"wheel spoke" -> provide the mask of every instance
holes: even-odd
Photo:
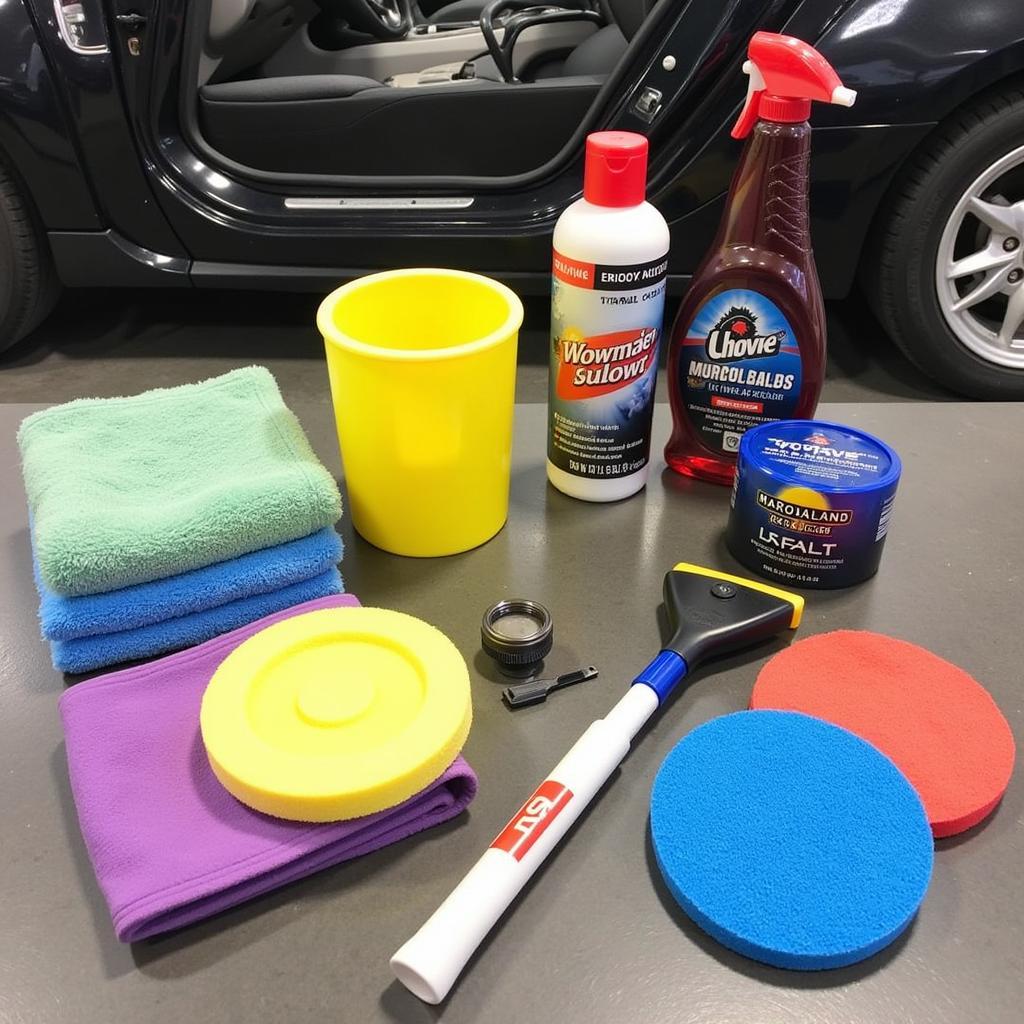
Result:
[[[991,272],[976,286],[970,291],[952,304],[952,312],[960,312],[985,300],[998,293],[1005,284],[1010,269],[1007,265]]]
[[[948,264],[946,271],[947,279],[952,280],[979,273],[983,273],[1014,261],[1017,254],[1013,252],[1006,252],[1001,247],[997,249],[986,248]]]
[[[971,197],[968,203],[968,210],[995,232],[1005,235],[1016,235],[1019,230],[1019,223],[1016,209],[1012,206],[1004,206],[983,200],[977,197]]]
[[[1018,287],[1011,294],[998,336],[999,343],[1007,348],[1015,348],[1024,347],[1024,338],[1015,342],[1014,335],[1024,319],[1024,288]]]

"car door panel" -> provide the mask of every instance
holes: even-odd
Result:
[[[90,181],[101,220],[131,242],[151,250],[173,256],[185,256],[185,249],[154,201],[149,174],[134,143],[121,98],[121,89],[113,62],[117,47],[108,27],[106,49],[85,54],[75,52],[62,37],[55,18],[53,0],[23,0],[31,5],[37,37],[56,90],[61,94],[70,137]],[[140,0],[138,7],[145,7],[149,0]],[[93,8],[88,15],[99,16]]]
[[[184,47],[185,0],[160,0],[164,14],[151,29],[149,55],[159,54],[162,64],[146,70],[144,54],[133,103],[147,157],[160,167],[169,186],[158,194],[165,211],[198,260],[212,263],[373,268],[408,262],[422,250],[424,260],[495,271],[545,273],[549,257],[550,230],[561,209],[580,192],[583,124],[570,155],[551,164],[538,182],[522,176],[505,180],[461,179],[410,180],[399,172],[386,178],[345,180],[293,174],[290,185],[268,174],[224,166],[187,125],[195,111],[179,108],[183,82],[192,72],[186,61],[168,59]],[[697,104],[724,67],[739,56],[746,37],[758,25],[777,27],[800,6],[799,0],[729,0],[712,4],[699,0],[679,5],[678,0],[659,9],[675,32],[680,67],[676,105]],[[641,29],[635,66],[624,68],[618,80],[606,84],[596,103],[603,108],[600,124],[621,127],[642,126],[630,108],[645,80],[636,73],[653,63],[665,36],[665,22]],[[362,214],[348,207],[329,209],[330,197],[361,198],[380,196],[464,197],[471,202],[454,212],[408,207]],[[655,163],[677,163],[658,154],[662,138],[668,139],[671,126],[646,125],[654,146]],[[319,208],[297,212],[287,203],[305,197],[325,200]],[[673,215],[683,218],[702,205],[696,200]],[[325,138],[324,145],[345,145],[345,138]],[[174,137],[174,129],[184,120],[187,128]],[[727,182],[727,172],[719,175],[721,190]]]

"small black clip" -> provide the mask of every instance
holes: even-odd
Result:
[[[597,668],[592,667],[563,674],[553,679],[537,679],[506,687],[502,692],[503,700],[510,709],[521,707],[543,702],[551,692],[598,676]]]

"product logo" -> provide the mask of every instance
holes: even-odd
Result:
[[[769,334],[757,334],[757,316],[748,308],[732,306],[716,323],[708,333],[705,344],[706,356],[715,363],[735,362],[741,360],[776,356],[781,350],[785,332],[779,331]]]
[[[656,327],[646,327],[585,338],[578,330],[570,327],[557,339],[556,345],[559,367],[556,382],[556,393],[559,398],[573,400],[596,397],[614,391],[628,383],[642,379],[652,367],[656,358],[659,333]]]
[[[777,450],[789,453],[813,457],[856,462],[866,455],[871,457],[871,453],[852,451],[833,446],[828,438],[820,434],[811,434],[804,442],[794,441],[773,437],[768,439],[769,444],[774,446]]]
[[[548,779],[541,784],[491,844],[490,848],[502,850],[521,860],[572,798],[572,791],[556,781]]]
[[[834,528],[850,525],[855,517],[852,509],[830,509],[827,497],[809,488],[795,487],[785,489],[777,496],[758,489],[756,497],[757,505],[769,513],[768,522],[772,525],[786,528],[792,531],[820,535],[830,535]]]

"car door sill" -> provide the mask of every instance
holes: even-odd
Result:
[[[390,197],[386,196],[368,197],[313,197],[302,196],[284,198],[284,208],[291,210],[329,210],[352,209],[361,211],[374,210],[407,209],[454,210],[470,208],[475,201],[474,197]]]

